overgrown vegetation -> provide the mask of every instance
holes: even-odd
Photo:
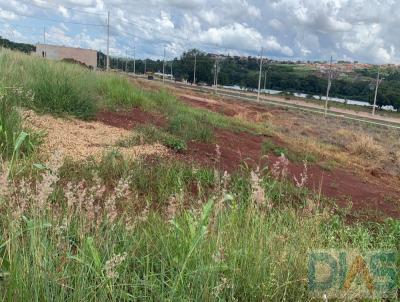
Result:
[[[88,71],[78,66],[71,64],[49,61],[3,50],[0,53],[0,85],[11,88],[19,88],[25,91],[30,91],[33,97],[30,103],[21,103],[21,105],[42,112],[57,114],[70,114],[84,118],[89,118],[94,115],[96,108],[94,89],[96,84],[96,78]]]
[[[36,51],[36,47],[34,45],[23,43],[19,43],[11,41],[0,36],[0,48],[2,47],[23,52],[29,54],[35,51]]]
[[[14,98],[18,98],[20,102],[24,101],[29,103],[31,96],[18,89],[13,89],[5,88],[0,86],[0,159],[11,159],[12,163],[20,156],[28,155],[33,152],[36,146],[39,142],[39,136],[28,131],[24,131],[22,127],[21,115],[17,110],[15,106]]]
[[[192,108],[179,101],[173,96],[165,91],[159,91],[149,92],[132,85],[127,78],[114,74],[104,74],[93,72],[79,66],[62,62],[45,61],[41,59],[3,50],[0,54],[0,84],[9,87],[19,87],[26,91],[30,91],[33,97],[29,103],[24,102],[20,105],[42,112],[57,114],[71,114],[81,118],[92,118],[98,109],[103,108],[114,110],[138,107],[144,110],[158,112],[168,117],[169,127],[169,132],[185,140],[191,140],[212,141],[214,128],[227,128],[239,130],[265,131],[265,127],[252,125],[241,121],[232,119],[206,110]]]
[[[223,300],[257,301],[264,300],[309,300],[307,289],[307,256],[310,249],[324,248],[395,249],[400,235],[399,221],[389,220],[382,224],[372,223],[347,226],[341,215],[333,214],[322,200],[299,189],[273,179],[267,175],[246,171],[232,176],[192,168],[181,163],[169,162],[150,163],[145,161],[130,163],[119,157],[119,163],[111,166],[102,164],[111,162],[107,157],[101,165],[76,163],[75,169],[70,169],[75,163],[69,163],[58,172],[59,163],[50,163],[36,189],[27,181],[6,184],[3,173],[2,184],[16,189],[2,192],[1,201],[0,286],[3,300],[97,300],[101,301],[140,300],[206,301]],[[196,192],[190,189],[193,182],[197,184]]]
[[[218,170],[220,158],[218,151],[214,169],[204,168],[173,160],[152,157],[131,161],[115,150],[106,154],[101,160],[90,159],[78,162],[56,155],[47,163],[21,161],[19,154],[29,155],[37,144],[21,125],[21,116],[17,108],[21,106],[55,114],[71,114],[84,118],[92,117],[98,108],[121,109],[136,107],[165,114],[168,118],[166,130],[147,125],[137,129],[137,134],[119,143],[124,146],[158,142],[176,150],[184,149],[188,140],[212,141],[214,128],[230,128],[235,130],[266,131],[265,127],[249,124],[214,113],[186,106],[164,91],[146,92],[132,85],[125,79],[116,75],[95,73],[63,63],[48,62],[7,52],[0,52],[0,145],[1,149],[0,184],[0,297],[8,301],[58,301],[62,300],[77,301],[253,301],[286,300],[306,301],[310,299],[307,287],[307,259],[309,250],[327,248],[370,250],[369,249],[398,249],[400,234],[400,220],[388,219],[381,223],[369,222],[345,223],[346,213],[352,209],[337,209],[333,201],[313,194],[304,188],[307,177],[307,164],[297,179],[289,179],[287,157],[298,155],[272,143],[264,142],[264,152],[273,152],[281,157],[270,171],[241,167],[232,175]],[[25,173],[12,173],[14,161],[25,168]],[[43,75],[42,81],[36,77]]]

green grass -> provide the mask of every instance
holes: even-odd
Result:
[[[220,114],[204,109],[194,108],[181,102],[174,96],[164,90],[156,91],[145,91],[130,83],[128,79],[121,76],[105,74],[107,75],[101,75],[98,82],[102,100],[105,107],[111,110],[121,110],[121,108],[129,109],[134,107],[138,107],[146,111],[150,111],[159,113],[166,117],[168,122],[167,131],[171,134],[182,139],[186,142],[192,140],[198,140],[204,142],[212,142],[214,138],[214,128],[229,129],[235,131],[247,131],[257,133],[267,133],[268,130],[266,125],[259,125],[224,116]]]
[[[122,140],[117,142],[117,146],[122,147],[128,148],[132,146],[147,144],[159,143],[171,149],[179,152],[187,149],[187,146],[184,140],[157,127],[150,124],[136,127],[133,135],[128,138]]]
[[[274,208],[267,210],[256,208],[251,197],[251,184],[246,171],[233,176],[222,191],[212,171],[200,171],[178,162],[127,162],[120,158],[118,163],[108,166],[91,163],[67,163],[60,173],[61,179],[43,209],[35,208],[35,197],[31,200],[34,205],[19,216],[15,214],[17,204],[1,198],[0,269],[0,296],[5,300],[132,301],[271,301],[306,301],[310,299],[307,288],[307,257],[310,250],[324,248],[353,249],[392,249],[397,247],[400,234],[399,220],[388,220],[383,223],[358,223],[347,226],[342,215],[332,214],[323,207],[307,213],[306,193],[265,176],[261,183]],[[89,219],[87,207],[90,199],[86,197],[82,206],[68,206],[63,196],[64,182],[78,182],[87,177],[86,193],[91,191],[90,177],[95,170],[108,186],[108,194],[115,194],[113,188],[120,178],[128,178],[132,194],[122,200],[117,200],[120,215],[112,222],[108,219],[109,209],[99,210],[94,218]],[[172,217],[167,218],[169,195],[179,193],[178,203],[179,211]],[[195,194],[189,190],[192,181],[204,181],[198,186],[212,190],[206,195]],[[123,260],[110,270],[110,261],[117,255],[124,255]],[[142,209],[146,205],[151,208],[148,213]],[[102,206],[104,199],[96,200]],[[283,197],[278,191],[287,192]],[[155,194],[154,189],[164,191]],[[157,209],[153,210],[156,201]]]
[[[225,177],[217,170],[189,165],[183,162],[159,158],[150,158],[133,161],[127,160],[116,150],[107,154],[98,162],[93,159],[77,162],[66,159],[59,171],[54,171],[16,159],[21,169],[25,168],[25,173],[17,173],[10,183],[0,170],[0,298],[6,301],[291,301],[309,301],[310,297],[307,288],[307,257],[310,250],[326,248],[370,250],[375,249],[395,249],[399,247],[400,229],[399,220],[387,219],[384,223],[366,222],[345,223],[347,210],[337,210],[332,202],[294,185],[289,180],[277,181],[264,171],[256,181],[247,167],[243,166],[235,174]],[[32,136],[19,136],[24,132],[16,105],[54,114],[70,114],[83,118],[91,118],[99,108],[118,110],[135,107],[164,114],[169,125],[163,129],[147,125],[136,130],[138,134],[118,143],[127,147],[145,142],[159,142],[173,149],[181,150],[189,140],[212,141],[215,128],[266,133],[268,129],[207,111],[186,106],[165,91],[146,92],[133,85],[126,79],[117,75],[96,73],[71,64],[50,62],[2,50],[0,54],[0,87],[14,87],[15,93],[0,92],[3,101],[0,107],[0,143],[2,155],[13,159],[15,154],[28,154],[35,143]],[[305,158],[269,142],[264,142],[263,152],[284,153],[290,159],[299,161]],[[254,192],[262,190],[262,199]]]
[[[83,118],[89,118],[94,115],[96,108],[96,95],[92,93],[96,86],[96,78],[93,73],[79,66],[60,62],[46,61],[42,59],[28,56],[23,54],[2,50],[0,54],[0,85],[7,87],[21,88],[25,91],[31,93],[34,97],[31,102],[22,104],[27,107],[35,109],[36,111],[57,114],[71,114]]]
[[[269,140],[267,140],[263,142],[262,147],[262,152],[263,154],[267,154],[271,153],[277,156],[281,156],[283,154],[291,161],[295,163],[300,163],[304,161],[306,161],[310,163],[314,163],[317,162],[317,158],[312,154],[309,153],[307,154],[302,153],[293,151],[294,150],[289,150],[288,148],[276,145],[275,143]]]
[[[32,108],[38,112],[49,113],[59,115],[68,114],[87,119],[94,117],[98,109],[121,110],[137,107],[147,111],[157,112],[168,118],[168,132],[186,142],[190,140],[199,140],[205,142],[212,142],[215,128],[224,128],[236,131],[250,131],[264,134],[267,130],[266,126],[255,125],[202,109],[193,108],[181,102],[174,96],[164,90],[158,91],[146,91],[134,85],[125,77],[111,73],[98,73],[73,64],[45,60],[41,58],[33,57],[18,53],[2,50],[0,54],[0,86],[21,88],[32,96],[31,101],[21,103],[15,97],[15,103],[25,107]]]
[[[36,147],[40,142],[40,136],[30,131],[24,130],[22,126],[22,119],[20,114],[15,107],[13,98],[18,97],[19,101],[30,100],[20,91],[11,90],[0,86],[0,161],[11,159],[13,163],[20,157],[26,157],[33,153]]]

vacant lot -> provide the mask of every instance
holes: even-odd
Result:
[[[0,158],[0,280],[1,298],[8,301],[23,300],[118,301],[124,300],[215,301],[310,300],[307,285],[307,258],[310,250],[338,248],[367,250],[398,248],[400,235],[399,214],[398,163],[389,168],[388,162],[395,161],[396,133],[383,132],[376,137],[373,130],[341,124],[334,127],[337,132],[325,141],[326,133],[334,131],[328,122],[294,112],[190,94],[185,91],[169,91],[154,83],[130,80],[116,74],[98,73],[65,63],[51,62],[6,51],[0,51]]]

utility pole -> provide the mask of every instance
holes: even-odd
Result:
[[[45,58],[47,57],[47,53],[46,38],[46,28],[44,25],[43,32],[43,36],[44,48],[44,52],[43,57]]]
[[[110,11],[108,11],[107,26],[107,61],[106,70],[109,71],[110,65],[109,53],[110,39]]]
[[[260,92],[261,82],[262,72],[263,56],[262,58],[263,52],[263,48],[261,48],[260,59],[260,65],[259,78],[258,85],[257,102],[261,101],[260,100]]]
[[[214,77],[215,93],[217,96],[218,92],[218,60],[216,56],[215,60],[215,64]]]
[[[136,48],[134,45],[134,62],[133,73],[136,74]]]
[[[125,68],[125,72],[127,73],[128,72],[127,68],[128,60],[128,52],[126,49],[126,53]]]
[[[377,77],[376,82],[375,93],[374,97],[374,101],[372,113],[373,117],[375,114],[377,98],[377,95],[379,86],[383,79],[380,79],[380,70],[381,66],[379,65]]]
[[[165,50],[165,46],[164,48],[164,52],[163,67],[163,75],[162,80],[163,78],[163,85],[165,82],[165,57],[166,55]]]
[[[328,83],[326,96],[325,105],[325,109],[324,114],[325,118],[327,116],[328,106],[329,94],[331,86],[332,72],[332,55],[331,57],[329,70],[328,79]]]
[[[266,93],[266,86],[267,72],[267,68],[265,69],[264,78],[264,93]]]
[[[195,52],[194,57],[194,74],[193,78],[194,76],[193,83],[195,86],[196,82],[196,69],[197,59],[197,55]]]

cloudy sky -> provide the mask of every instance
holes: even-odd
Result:
[[[107,12],[110,11],[111,36],[110,41],[112,55],[133,56],[134,46],[138,57],[162,58],[164,46],[169,58],[177,56],[186,49],[195,47],[208,52],[243,55],[257,55],[263,47],[265,55],[271,58],[298,60],[318,59],[327,60],[331,55],[338,60],[354,60],[373,63],[400,63],[400,39],[397,33],[400,23],[400,1],[396,0],[128,0],[0,0],[0,35],[17,41],[35,43],[43,41],[43,28],[46,27],[46,38],[48,43],[89,48],[105,51],[107,35]]]

